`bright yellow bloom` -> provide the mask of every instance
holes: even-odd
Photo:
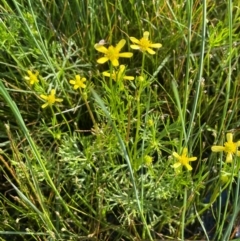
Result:
[[[120,40],[118,44],[114,48],[112,45],[107,48],[104,46],[98,43],[94,45],[94,48],[98,51],[105,54],[104,57],[98,59],[97,61],[99,64],[103,64],[108,61],[111,61],[112,65],[115,66],[119,66],[119,60],[118,62],[119,57],[130,58],[133,56],[133,53],[129,52],[120,53],[121,49],[122,49],[126,42],[127,41],[123,39],[121,40]]]
[[[50,95],[40,95],[41,98],[47,101],[46,102],[46,103],[42,105],[42,108],[47,108],[45,107],[50,106],[52,105],[56,102],[62,102],[63,100],[64,99],[56,98],[55,96],[56,90],[54,89],[52,89]]]
[[[192,170],[192,168],[189,164],[190,161],[194,161],[197,160],[197,157],[189,157],[187,156],[188,152],[187,148],[183,148],[183,151],[181,157],[178,153],[174,152],[173,151],[173,156],[178,159],[178,162],[176,163],[171,167],[176,168],[177,168],[181,166],[181,165],[184,166],[190,171]]]
[[[28,81],[29,81],[30,85],[32,85],[39,82],[38,78],[37,78],[39,74],[38,70],[37,72],[36,70],[35,75],[32,71],[28,70],[27,72],[29,76],[25,76],[24,79]]]
[[[144,52],[148,51],[147,52],[152,55],[156,53],[155,51],[150,48],[161,48],[162,46],[162,44],[158,43],[150,43],[152,42],[148,39],[149,37],[149,32],[147,31],[145,31],[142,38],[139,40],[134,37],[130,37],[130,40],[135,44],[129,46],[133,49],[142,50],[140,51]]]
[[[82,79],[80,75],[76,75],[75,78],[75,80],[71,80],[69,81],[70,83],[71,84],[75,86],[72,88],[76,89],[80,88],[84,88],[87,86],[83,83],[86,81],[86,78],[83,77]]]
[[[117,81],[122,79],[129,80],[134,80],[134,77],[132,76],[125,76],[124,73],[125,69],[125,65],[120,65],[120,66],[118,71],[113,70],[112,74],[109,74],[111,73],[107,71],[103,72],[103,75],[107,77],[112,77],[113,80]]]
[[[240,151],[238,151],[238,147],[240,146],[240,141],[234,142],[233,141],[233,134],[231,133],[227,133],[226,136],[227,142],[224,143],[224,146],[212,146],[211,149],[214,152],[220,152],[224,151],[227,155],[226,157],[226,161],[227,163],[231,163],[233,158],[233,154],[237,154],[235,155],[240,156]]]

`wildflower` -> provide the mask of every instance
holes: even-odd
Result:
[[[154,122],[153,119],[149,119],[147,122],[147,126],[151,127],[154,126]]]
[[[30,85],[32,85],[39,82],[38,78],[37,78],[39,74],[38,70],[37,72],[36,70],[35,75],[32,71],[28,70],[28,72],[27,70],[28,76],[25,76],[24,79],[28,81],[29,81]]]
[[[125,69],[125,65],[120,65],[119,70],[117,71],[113,70],[112,74],[108,72],[107,71],[103,72],[103,75],[107,77],[111,77],[113,80],[117,81],[122,79],[129,80],[134,80],[134,77],[132,76],[125,76],[124,73]]]
[[[123,39],[121,40],[120,40],[118,44],[114,48],[112,45],[107,48],[104,46],[98,43],[94,45],[94,48],[98,51],[105,54],[105,56],[101,58],[100,58],[96,61],[100,64],[103,64],[108,61],[110,60],[113,66],[119,66],[119,60],[118,62],[119,57],[129,58],[133,56],[133,53],[129,52],[120,53],[121,48],[122,49],[126,42],[127,41]]]
[[[197,157],[188,157],[187,155],[188,151],[187,148],[183,148],[183,151],[181,156],[175,152],[173,152],[173,156],[178,159],[178,162],[173,165],[173,168],[177,168],[181,166],[181,165],[185,166],[190,172],[192,169],[192,168],[189,164],[190,161],[194,161],[197,160]]]
[[[162,46],[162,44],[158,43],[150,43],[152,42],[148,39],[149,37],[149,32],[147,31],[145,31],[142,38],[139,40],[134,37],[130,37],[130,40],[135,44],[129,46],[133,49],[142,50],[140,51],[144,52],[148,51],[147,52],[152,55],[155,54],[155,51],[150,48],[161,48]]]
[[[82,79],[80,75],[76,75],[75,78],[75,80],[71,80],[69,81],[70,83],[71,84],[75,86],[72,88],[76,89],[80,88],[84,88],[87,86],[83,83],[86,81],[86,78],[83,77]]]
[[[47,101],[46,102],[46,103],[42,105],[42,108],[47,108],[45,107],[50,106],[52,105],[56,102],[62,102],[63,100],[64,99],[56,98],[55,96],[56,90],[54,89],[52,89],[50,95],[40,95],[41,98]]]
[[[233,154],[237,154],[235,155],[240,156],[240,151],[238,151],[238,147],[240,146],[240,141],[234,142],[233,141],[233,134],[231,133],[227,133],[226,136],[227,142],[224,143],[224,146],[212,146],[211,149],[214,152],[219,152],[223,151],[226,152],[227,156],[226,157],[226,161],[227,163],[231,163],[233,158]]]
[[[144,156],[144,161],[146,166],[151,166],[153,159],[151,156],[147,155]]]

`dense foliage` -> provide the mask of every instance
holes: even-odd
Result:
[[[198,240],[232,240],[240,235],[238,214],[240,209],[239,191],[240,141],[238,108],[240,104],[239,31],[240,5],[238,0],[218,1],[171,1],[75,0],[44,1],[18,0],[0,0],[0,42],[1,46],[0,67],[0,240],[164,240]]]

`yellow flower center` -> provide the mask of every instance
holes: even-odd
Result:
[[[47,101],[49,104],[50,105],[54,104],[56,99],[55,100],[55,95],[49,95]]]
[[[144,38],[140,39],[140,45],[142,50],[145,51],[148,49],[151,44],[151,43],[148,39]]]
[[[189,161],[188,162],[188,157],[184,156],[180,156],[182,157],[178,160],[183,164],[181,165],[187,165]]]
[[[84,87],[84,84],[82,80],[81,79],[77,79],[75,85],[79,86],[80,87]]]
[[[106,57],[111,61],[112,61],[119,58],[119,52],[112,46],[111,45],[108,49],[107,54],[106,52]]]
[[[224,144],[225,148],[225,152],[230,153],[235,153],[237,151],[237,147],[236,143],[232,142],[225,142]]]
[[[38,82],[37,75],[31,74],[30,76],[30,80],[35,83]]]

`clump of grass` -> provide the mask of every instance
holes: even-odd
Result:
[[[238,104],[239,96],[238,85],[239,71],[237,67],[239,61],[238,22],[240,14],[237,1],[220,1],[217,6],[212,2],[189,1],[183,4],[181,0],[173,3],[157,1],[147,2],[110,2],[105,0],[101,3],[63,0],[58,3],[37,1],[13,1],[2,1],[0,28],[1,32],[0,129],[1,192],[0,201],[0,237],[5,240],[76,240],[80,238],[92,240],[114,240],[201,239],[228,240],[238,237],[239,191],[239,135]]]

